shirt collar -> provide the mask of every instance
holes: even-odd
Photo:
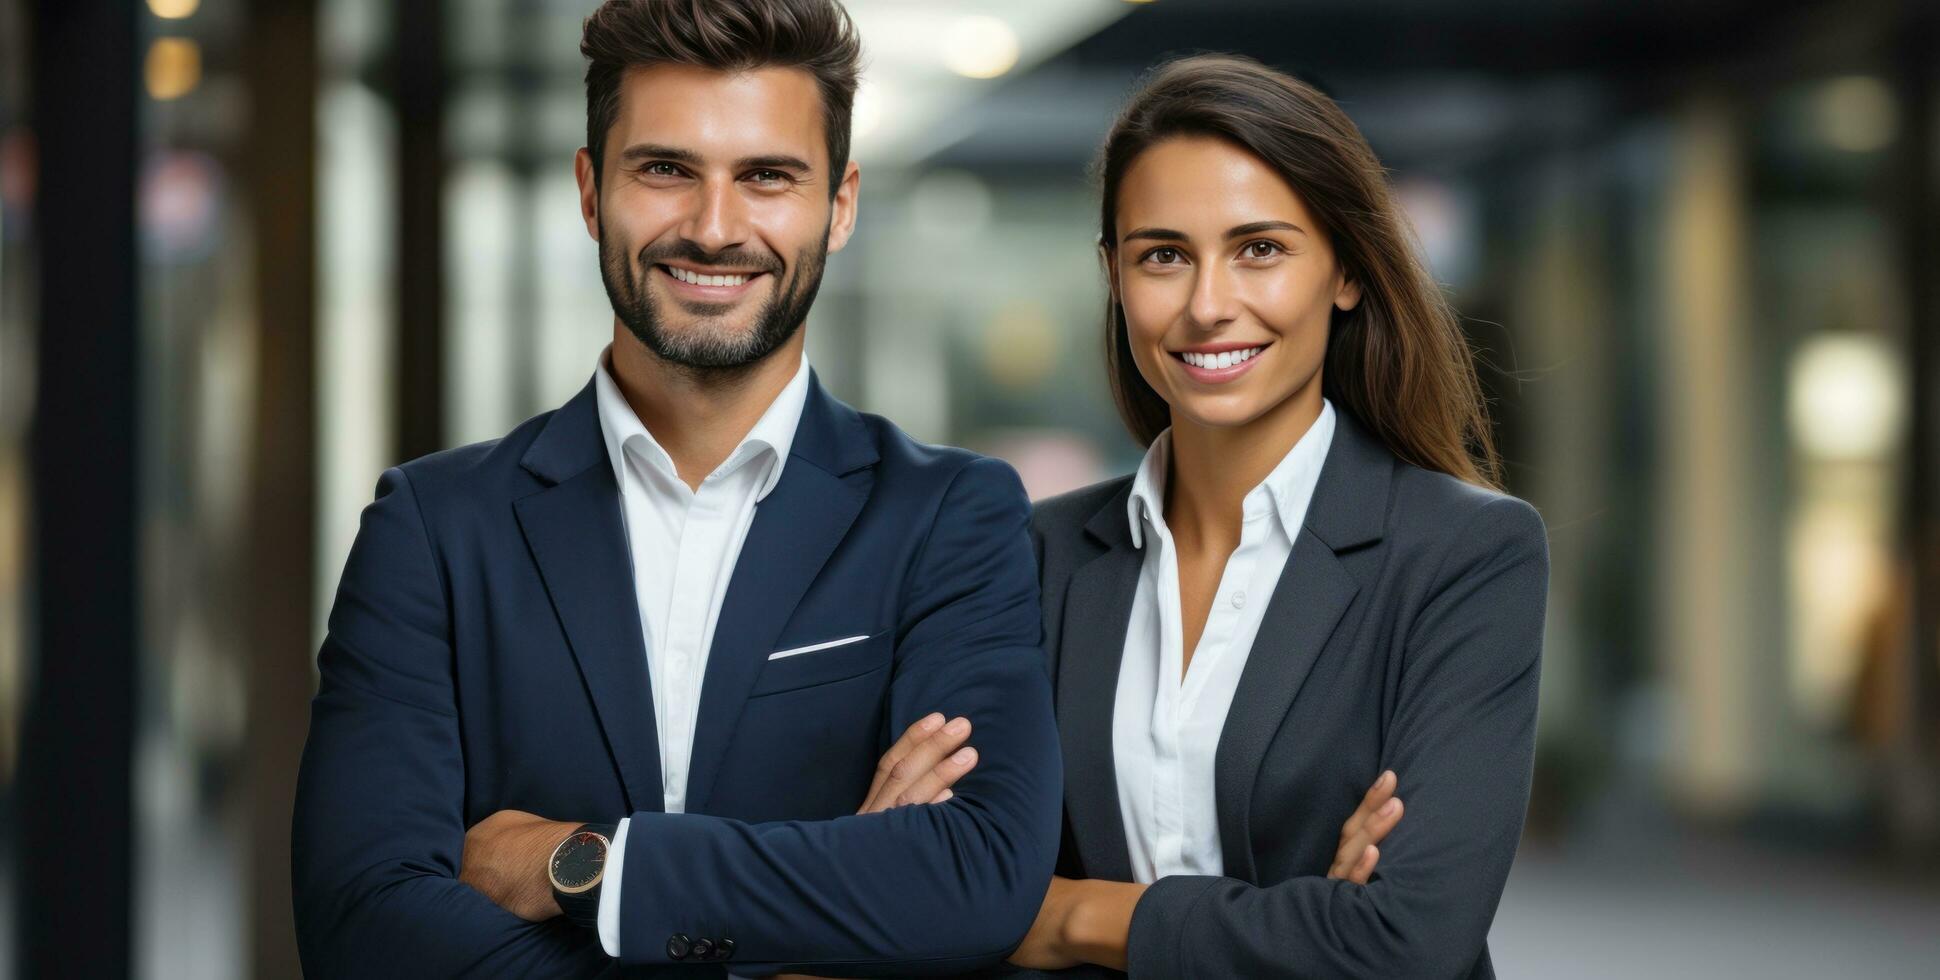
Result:
[[[715,473],[727,473],[766,453],[772,453],[773,463],[756,496],[757,502],[767,496],[778,483],[806,406],[810,374],[805,352],[793,376]],[[595,378],[596,400],[603,437],[618,485],[625,488],[626,450],[628,446],[670,479],[679,479],[670,456],[643,424],[621,392],[609,369],[610,344],[599,356]]]
[[[1262,482],[1246,494],[1244,520],[1251,521],[1270,514],[1276,514],[1290,538],[1297,536],[1326,458],[1336,426],[1335,413],[1330,401],[1324,398],[1321,411],[1316,420]],[[1142,549],[1148,520],[1153,527],[1162,526],[1165,483],[1169,463],[1171,428],[1161,431],[1146,453],[1135,476],[1127,505],[1130,536],[1133,547]]]

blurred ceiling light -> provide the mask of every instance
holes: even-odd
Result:
[[[199,83],[201,72],[200,49],[196,42],[185,38],[163,37],[155,40],[148,51],[145,63],[146,87],[151,98],[160,101],[176,99],[192,91]]]
[[[1828,81],[1820,87],[1815,100],[1818,127],[1826,142],[1841,150],[1852,152],[1875,152],[1891,144],[1897,133],[1897,106],[1892,90],[1879,78],[1868,76],[1853,76]]]
[[[194,14],[199,7],[199,0],[148,0],[148,5],[152,13],[159,18],[168,19],[184,19]]]
[[[950,70],[961,76],[980,79],[993,78],[1004,74],[1017,64],[1020,54],[1020,44],[1016,33],[1007,23],[997,18],[983,15],[972,15],[956,19],[945,33],[943,43],[944,62]]]
[[[1873,459],[1888,455],[1896,445],[1902,429],[1904,408],[1901,378],[1883,341],[1863,334],[1825,333],[1806,341],[1793,357],[1789,379],[1788,412],[1793,435],[1802,450],[1813,456],[1832,459]]]

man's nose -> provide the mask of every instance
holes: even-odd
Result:
[[[748,237],[745,207],[734,181],[726,179],[709,179],[700,185],[695,208],[682,229],[682,236],[709,253],[715,253],[744,243]]]

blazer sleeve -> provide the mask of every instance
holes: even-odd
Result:
[[[955,475],[905,583],[889,708],[889,730],[898,732],[931,710],[970,718],[980,762],[954,786],[951,801],[828,820],[751,823],[698,814],[633,813],[625,859],[620,956],[625,963],[664,964],[669,936],[724,937],[735,943],[731,967],[736,973],[800,972],[857,976],[960,972],[995,963],[1015,948],[1030,927],[1046,892],[1058,847],[1062,768],[1047,672],[1039,644],[1041,622],[1025,495],[1015,473],[1000,461],[978,458]]]
[[[1530,790],[1548,565],[1545,531],[1537,511],[1519,499],[1498,496],[1480,508],[1451,544],[1425,604],[1406,634],[1399,694],[1386,734],[1383,765],[1396,771],[1408,814],[1384,843],[1377,875],[1366,886],[1312,875],[1261,887],[1214,875],[1160,878],[1141,896],[1130,927],[1128,974],[1137,977],[1450,977],[1466,975],[1480,956],[1517,847]]]
[[[384,471],[347,560],[318,661],[320,679],[298,777],[291,842],[294,908],[300,953],[307,976],[591,976],[612,966],[591,933],[558,920],[531,924],[506,911],[457,878],[466,830],[462,808],[466,790],[455,697],[445,588],[410,480],[401,468]]]

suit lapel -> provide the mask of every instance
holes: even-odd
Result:
[[[1087,523],[1087,531],[1107,549],[1074,573],[1066,590],[1060,636],[1056,704],[1063,749],[1066,806],[1082,864],[1088,876],[1110,880],[1131,880],[1131,866],[1116,783],[1113,737],[1115,694],[1143,553],[1132,545],[1126,526],[1130,482]]]
[[[704,812],[750,690],[797,605],[862,510],[873,485],[874,442],[857,414],[823,392],[814,377],[788,461],[774,490],[760,502],[734,568],[709,652],[690,760],[686,810]]]
[[[647,661],[615,477],[601,437],[591,383],[551,418],[522,461],[528,469],[554,485],[514,503],[517,519],[564,630],[620,774],[631,810],[660,811],[664,805],[656,726]]]
[[[1394,458],[1346,412],[1337,406],[1335,434],[1301,529],[1266,610],[1225,721],[1215,755],[1215,795],[1222,852],[1228,876],[1258,882],[1250,834],[1250,805],[1263,761],[1305,681],[1362,584],[1341,555],[1382,538]]]
[[[1359,589],[1330,549],[1304,528],[1275,587],[1224,723],[1215,755],[1215,791],[1222,851],[1228,875],[1253,882],[1255,874],[1248,821],[1252,793],[1266,751],[1332,631]]]

